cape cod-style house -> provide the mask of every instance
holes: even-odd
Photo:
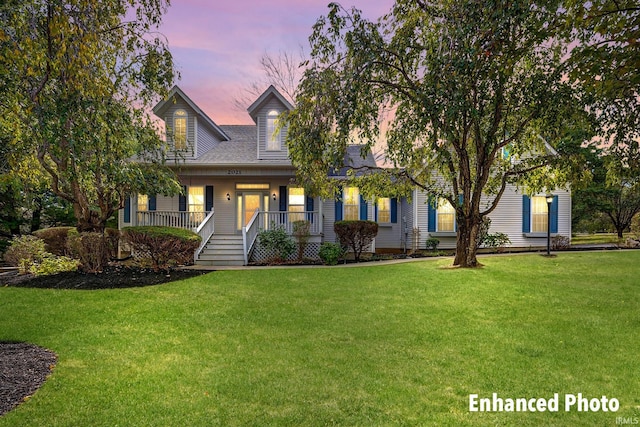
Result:
[[[424,249],[427,237],[439,238],[441,248],[455,248],[456,223],[452,207],[447,203],[430,201],[428,195],[415,189],[411,204],[405,199],[381,198],[366,201],[355,187],[345,187],[340,200],[325,200],[305,194],[304,188],[294,184],[295,170],[289,158],[285,142],[287,127],[277,132],[277,119],[281,112],[294,108],[272,85],[247,109],[254,125],[218,125],[201,110],[179,87],[175,86],[167,98],[152,110],[165,123],[167,141],[174,147],[174,166],[183,188],[183,195],[168,197],[160,195],[132,195],[119,214],[119,227],[142,225],[156,225],[180,227],[194,230],[203,237],[202,244],[195,254],[195,263],[206,265],[245,265],[264,256],[256,243],[258,231],[275,225],[282,226],[291,234],[294,221],[305,220],[310,222],[311,239],[306,253],[314,258],[322,241],[336,241],[333,225],[335,221],[346,219],[366,219],[378,222],[379,231],[374,243],[375,251]],[[510,187],[503,196],[498,207],[490,216],[492,220],[491,231],[507,233],[514,247],[544,247],[546,243],[547,207],[544,195],[522,195]],[[571,237],[570,193],[563,190],[554,191],[554,201],[551,206],[551,233]],[[371,153],[363,159],[358,146],[349,147],[345,164],[356,167],[376,165]]]

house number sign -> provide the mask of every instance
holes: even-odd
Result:
[[[227,175],[241,175],[242,173],[240,169],[228,169],[227,171]]]

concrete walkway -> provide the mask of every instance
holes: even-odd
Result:
[[[262,266],[204,266],[196,265],[180,267],[184,269],[192,269],[204,271],[250,270],[269,269],[332,268],[349,268],[362,267],[381,266],[441,259],[453,259],[453,256],[435,256],[433,257],[424,257],[371,261],[366,261],[359,263],[340,263],[334,266],[322,265],[284,265]],[[562,251],[551,251],[552,255],[581,251],[588,251],[592,252],[618,250],[630,250],[627,248],[620,248],[615,244],[598,244],[592,245],[586,244],[572,246],[571,249]],[[536,251],[507,252],[501,253],[479,253],[478,258],[502,256],[541,255],[547,254],[543,249]]]

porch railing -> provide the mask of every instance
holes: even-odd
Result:
[[[310,235],[319,235],[322,231],[321,214],[318,212],[307,211],[303,212],[283,211],[273,212],[263,212],[256,210],[246,227],[242,227],[244,256],[244,262],[246,266],[249,260],[249,256],[257,240],[258,233],[263,230],[268,230],[282,226],[287,234],[293,234],[293,225],[295,221],[305,220],[310,223]]]
[[[194,261],[197,261],[200,254],[204,248],[207,244],[209,240],[214,233],[214,209],[208,214],[196,229],[196,233],[202,238],[201,242],[198,248],[194,254]]]
[[[136,219],[137,225],[144,226],[162,226],[182,228],[196,230],[198,227],[204,220],[207,215],[206,212],[171,211],[138,211]]]
[[[321,218],[319,212],[306,211],[302,212],[285,211],[283,212],[261,212],[261,217],[260,222],[263,229],[270,230],[274,225],[277,227],[282,226],[287,233],[288,234],[292,235],[294,231],[294,222],[304,220],[310,222],[310,234],[317,235],[322,232],[322,227]]]
[[[257,238],[259,230],[259,225],[260,221],[258,219],[260,216],[260,212],[257,208],[256,210],[246,226],[242,228],[243,246],[244,261],[244,265],[248,265],[249,255]]]

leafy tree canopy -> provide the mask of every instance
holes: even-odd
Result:
[[[52,190],[59,196],[71,202],[80,230],[101,230],[113,213],[124,205],[125,197],[134,192],[175,194],[180,189],[172,172],[162,165],[164,145],[146,111],[171,86],[174,76],[173,63],[164,38],[154,33],[168,4],[163,0],[146,1],[130,0],[27,0],[9,0],[0,7],[0,115],[5,132],[13,136],[10,142],[15,149],[24,154],[16,163],[35,159],[48,176]],[[131,160],[147,160],[146,165]]]
[[[559,3],[554,1],[524,2],[485,1],[417,1],[399,0],[388,14],[373,22],[364,19],[357,9],[346,10],[332,2],[328,15],[319,19],[310,38],[311,56],[296,99],[296,108],[289,117],[288,143],[292,159],[308,189],[324,196],[335,196],[339,183],[327,176],[330,169],[341,166],[348,144],[361,143],[364,154],[370,147],[380,151],[387,166],[386,174],[351,173],[351,178],[366,196],[407,194],[414,185],[437,197],[445,198],[455,207],[458,226],[458,235],[455,265],[477,266],[475,248],[482,219],[493,210],[508,185],[520,184],[534,191],[552,189],[567,180],[569,172],[553,168],[562,156],[564,147],[576,147],[575,137],[582,137],[574,124],[582,109],[574,96],[576,88],[566,79],[562,59],[566,52],[556,33],[563,15]]]

